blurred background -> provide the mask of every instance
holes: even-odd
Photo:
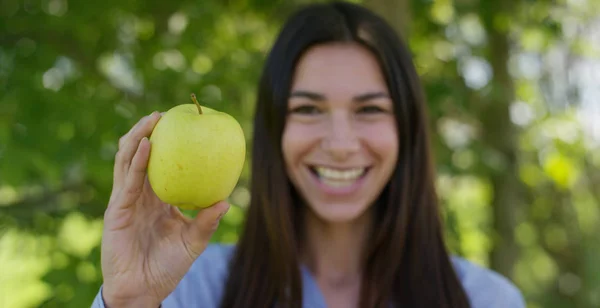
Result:
[[[284,18],[298,5],[311,1],[255,0],[147,1],[131,0],[79,1],[69,0],[0,0],[0,308],[54,307],[89,307],[101,284],[100,249],[102,218],[111,190],[113,161],[118,138],[143,116],[155,110],[164,111],[177,104],[188,103],[192,91],[206,104],[238,118],[250,142],[255,89],[263,60]],[[357,1],[381,13],[407,38],[429,99],[440,194],[451,252],[506,275],[523,291],[529,307],[600,307],[600,76],[600,0],[373,0]],[[231,197],[232,207],[213,240],[234,243],[250,197],[248,188],[248,165]]]

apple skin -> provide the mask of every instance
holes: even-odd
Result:
[[[233,117],[226,113],[202,106],[201,115],[196,104],[182,104],[172,108],[165,113],[157,123],[149,139],[151,146],[147,171],[150,184],[155,194],[164,202],[185,210],[194,210],[208,207],[219,201],[224,200],[231,194],[239,179],[245,162],[246,146],[244,134],[240,125]]]

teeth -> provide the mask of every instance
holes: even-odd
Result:
[[[334,188],[346,187],[352,185],[359,177],[363,175],[366,170],[365,168],[356,168],[344,170],[337,170],[324,167],[315,167],[316,170],[322,183]]]
[[[331,187],[339,188],[348,186],[352,184],[354,182],[352,181],[345,181],[347,180],[342,181],[330,180],[323,178],[321,178],[322,183],[323,183]]]
[[[365,173],[365,168],[356,168],[345,170],[337,170],[324,167],[317,167],[316,170],[322,180],[323,179],[326,183],[333,182],[341,182],[339,184],[343,184],[350,181],[351,182],[355,180]]]

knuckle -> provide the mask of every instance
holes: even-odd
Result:
[[[128,193],[132,195],[137,195],[141,193],[143,189],[143,187],[135,185],[134,185],[127,187],[127,193]]]
[[[103,218],[106,220],[110,219],[111,215],[114,211],[114,208],[118,206],[118,198],[114,198],[116,199],[114,200],[109,201],[108,205],[104,212]]]
[[[126,138],[127,135],[124,135],[120,137],[118,141],[118,145],[120,149],[121,148],[124,146]]]
[[[152,121],[156,118],[154,117],[148,117],[144,122],[143,124],[144,128],[147,128],[153,125],[154,125],[154,121]]]
[[[149,115],[147,115],[140,119],[140,120],[137,124],[136,126],[142,126],[147,124],[151,118],[151,116]]]
[[[103,218],[106,220],[109,219],[114,211],[114,209],[117,205],[113,202],[110,202],[106,208],[103,214]]]
[[[119,149],[116,153],[115,156],[115,160],[120,162],[121,161],[124,159],[124,153],[123,149]]]

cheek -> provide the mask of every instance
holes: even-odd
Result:
[[[314,133],[310,126],[302,125],[292,122],[287,122],[282,137],[282,150],[284,158],[288,167],[289,168],[297,164],[306,153],[309,152],[314,142]]]
[[[363,140],[366,140],[366,144],[369,150],[381,161],[385,163],[394,165],[396,162],[398,154],[398,135],[394,124],[386,121],[385,122],[369,125],[361,129]]]

